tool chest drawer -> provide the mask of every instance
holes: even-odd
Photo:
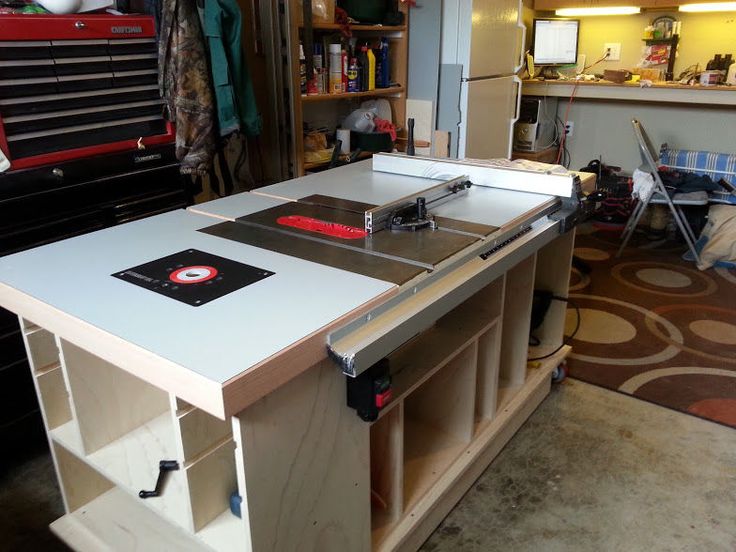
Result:
[[[158,49],[152,18],[147,16],[48,16],[0,15],[0,145],[14,170],[41,165],[65,159],[79,158],[111,151],[125,151],[141,140],[147,145],[173,142],[173,127],[164,119],[164,104],[158,88]]]

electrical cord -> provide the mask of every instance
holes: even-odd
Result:
[[[575,81],[573,88],[566,110],[562,130],[562,134],[559,147],[557,156],[555,162],[557,164],[559,164],[561,156],[562,156],[566,139],[567,132],[566,131],[566,125],[568,120],[570,108],[572,104],[578,89],[579,81]]]
[[[529,358],[528,361],[539,361],[550,357],[554,355],[571,342],[579,330],[581,322],[580,310],[577,304],[570,299],[553,295],[551,298],[560,301],[565,302],[573,306],[576,312],[577,321],[574,329],[570,336],[564,339],[561,345],[553,351],[543,356],[534,358]],[[536,342],[539,342],[538,338]]]
[[[603,61],[609,57],[610,53],[609,51],[605,51],[607,52],[599,59],[586,67],[585,65],[579,74],[584,74],[586,70],[591,68],[595,66]]]

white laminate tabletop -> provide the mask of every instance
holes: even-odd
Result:
[[[393,288],[393,284],[209,235],[196,230],[220,222],[211,217],[179,210],[51,244],[0,259],[0,282],[216,382],[223,383]],[[271,271],[274,275],[198,307],[194,307],[111,276],[115,273],[189,248],[193,248]],[[260,198],[252,201],[251,207],[257,211],[272,200]]]

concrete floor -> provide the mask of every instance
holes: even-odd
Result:
[[[735,551],[736,542],[736,430],[722,426],[569,379],[554,390],[421,549],[425,552],[516,551]],[[0,476],[0,550],[67,550],[48,532],[47,524],[63,513],[49,455],[40,455]]]

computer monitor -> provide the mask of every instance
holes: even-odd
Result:
[[[535,65],[554,66],[577,64],[577,57],[579,30],[580,21],[571,19],[534,19],[534,27],[532,53]]]

